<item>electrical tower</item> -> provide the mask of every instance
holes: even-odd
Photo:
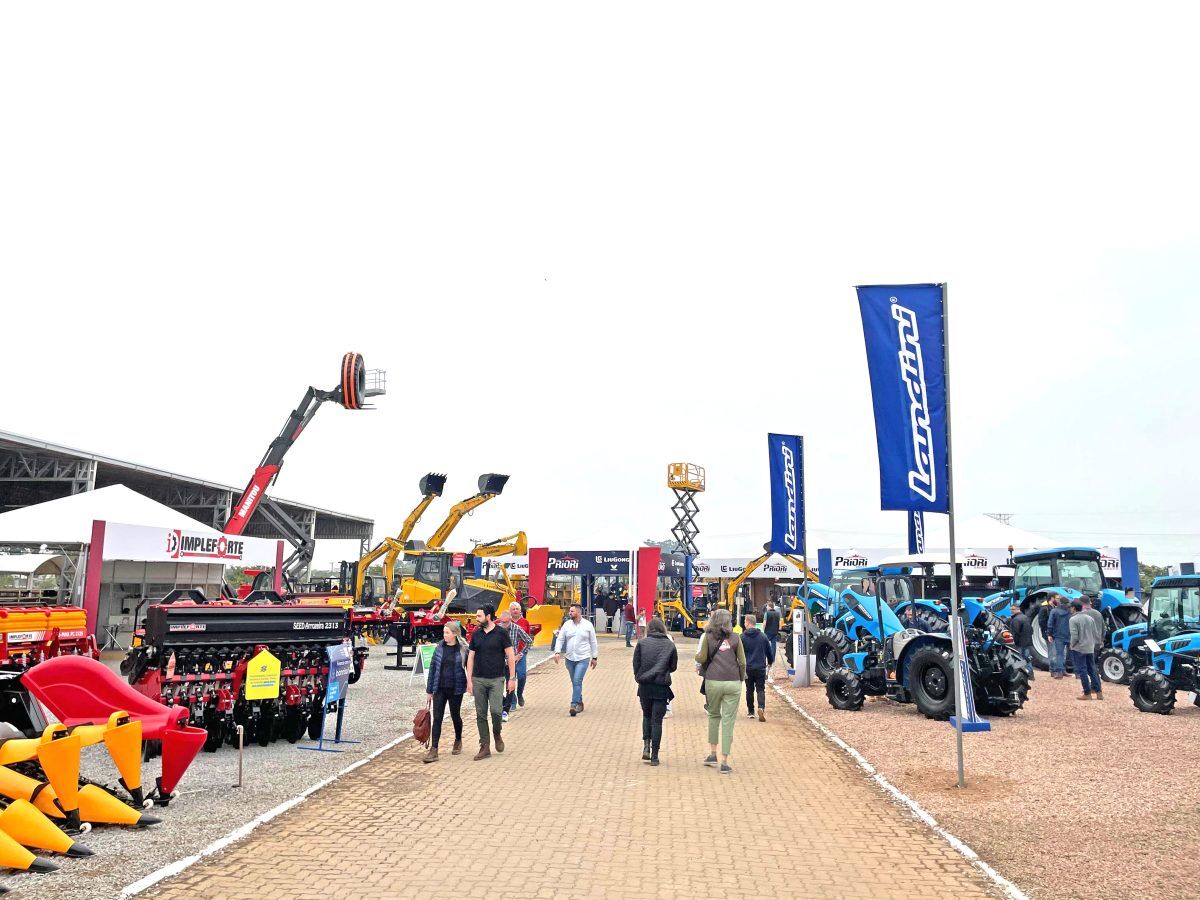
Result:
[[[700,532],[695,520],[698,510],[696,495],[705,490],[705,471],[703,467],[688,463],[673,463],[668,465],[668,487],[675,493],[676,503],[671,507],[677,521],[671,530],[679,551],[692,556],[699,555],[695,540]]]

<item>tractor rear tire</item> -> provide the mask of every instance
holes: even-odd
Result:
[[[919,711],[927,718],[944,722],[953,714],[955,707],[955,682],[951,654],[932,645],[917,649],[908,665],[908,689]]]
[[[1029,675],[1023,659],[1014,652],[1007,652],[1002,663],[998,682],[1004,693],[1002,698],[992,698],[982,689],[982,685],[974,685],[977,709],[982,715],[1011,716],[1023,707],[1027,700],[1029,688]]]
[[[1099,669],[1102,679],[1107,682],[1115,684],[1129,684],[1135,668],[1134,660],[1130,654],[1118,648],[1107,648],[1100,653],[1099,664]]]
[[[847,711],[860,711],[864,703],[864,693],[861,680],[857,674],[846,668],[837,668],[829,672],[825,682],[828,701],[836,709]]]
[[[1137,671],[1130,680],[1130,694],[1135,705],[1140,711],[1168,715],[1173,711],[1175,704],[1175,689],[1166,676],[1153,667],[1146,667]]]
[[[815,657],[815,674],[822,683],[827,683],[831,673],[842,666],[844,655],[850,648],[850,641],[844,633],[834,628],[823,628],[813,637],[809,653]]]
[[[949,629],[948,621],[941,618],[927,611],[917,613],[917,619],[924,623],[930,633],[947,633]]]

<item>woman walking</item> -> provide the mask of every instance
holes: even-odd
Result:
[[[703,687],[707,700],[710,754],[704,761],[705,766],[717,767],[718,735],[720,739],[722,759],[719,769],[721,774],[730,774],[732,770],[728,763],[741,688],[746,676],[746,661],[745,652],[738,635],[734,634],[729,610],[719,609],[712,614],[706,627],[695,657],[704,680]]]
[[[432,727],[430,748],[422,761],[427,764],[437,761],[439,740],[445,711],[448,705],[454,728],[455,736],[452,754],[457,755],[462,752],[462,729],[461,704],[467,686],[466,663],[468,652],[466,643],[459,639],[460,623],[452,619],[443,629],[443,641],[438,644],[434,652],[427,676],[427,698],[432,701]]]
[[[659,753],[662,735],[662,725],[668,702],[674,697],[670,686],[672,680],[671,673],[676,670],[678,659],[677,649],[669,637],[663,620],[655,616],[649,623],[646,637],[636,644],[633,659],[633,668],[642,710],[643,759],[653,766],[659,766]]]

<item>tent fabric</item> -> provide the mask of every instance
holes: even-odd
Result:
[[[49,501],[0,514],[0,544],[10,543],[85,544],[90,542],[93,520],[112,521],[167,528],[179,528],[198,533],[219,534],[216,529],[121,485],[107,487]]]
[[[1019,528],[984,515],[979,515],[956,520],[956,547],[1005,548],[1011,546],[1017,549],[1044,549],[1062,546],[1062,542],[1058,539]],[[925,543],[928,548],[947,548],[949,543],[947,517],[939,515],[927,515],[925,519]],[[904,543],[902,533],[899,542]]]
[[[0,555],[0,573],[9,574],[17,574],[33,576],[50,575],[61,575],[63,569],[67,562],[67,557],[60,554],[20,554],[16,555]]]

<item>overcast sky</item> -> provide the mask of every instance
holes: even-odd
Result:
[[[240,485],[307,386],[332,387],[346,349],[388,371],[390,391],[373,413],[324,408],[289,458],[275,489],[279,495],[375,518],[377,535],[396,531],[426,470],[449,472],[448,494],[465,498],[481,471],[510,473],[507,492],[458,529],[463,543],[525,529],[534,545],[603,549],[666,536],[672,520],[664,470],[675,459],[707,466],[700,550],[713,555],[754,555],[769,530],[765,435],[770,429],[806,436],[809,526],[853,545],[902,545],[900,514],[879,514],[876,454],[855,283],[948,281],[956,485],[961,513],[1010,512],[1019,526],[1083,544],[1141,546],[1143,558],[1166,563],[1200,556],[1196,338],[1200,334],[1195,91],[1200,79],[1189,7],[1011,4],[999,10],[967,4],[289,4],[25,4],[0,11],[0,111],[4,124],[0,225],[4,398],[0,428]]]

